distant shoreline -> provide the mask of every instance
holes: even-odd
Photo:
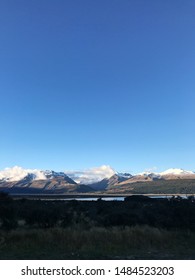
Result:
[[[195,194],[180,194],[182,193],[167,194],[159,193],[161,194],[156,193],[155,195],[154,193],[148,194],[131,194],[127,193],[121,194],[98,194],[96,193],[88,195],[90,194],[77,193],[79,194],[10,194],[10,196],[14,199],[20,199],[24,198],[29,199],[71,199],[86,198],[108,198],[121,197],[126,197],[140,195],[150,197],[158,197],[165,196],[166,199],[166,197],[179,196],[183,197],[184,196],[186,197],[191,196],[195,196]]]

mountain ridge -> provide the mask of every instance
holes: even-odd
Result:
[[[0,171],[0,191],[7,191],[11,193],[19,193],[23,192],[28,193],[32,193],[36,192],[41,193],[68,193],[93,192],[100,191],[106,192],[110,190],[114,190],[116,191],[122,188],[128,189],[130,190],[134,184],[147,184],[151,183],[151,187],[153,182],[164,181],[171,181],[175,180],[176,182],[180,180],[195,180],[195,172],[181,169],[172,168],[159,173],[149,172],[144,172],[132,175],[128,173],[111,172],[112,176],[109,177],[107,176],[101,180],[95,181],[91,183],[92,178],[92,174],[90,174],[90,183],[83,184],[79,182],[76,182],[65,173],[63,172],[58,172],[51,170],[25,169],[16,166],[12,168],[8,168],[3,171]],[[99,179],[104,175],[102,174],[100,175]],[[81,180],[83,178],[81,172]],[[97,174],[97,168],[96,170],[96,176]]]
[[[68,178],[72,180],[72,182],[76,183],[74,179],[74,172],[71,173],[73,174],[68,176],[65,172],[58,172],[51,170],[26,169],[22,169],[24,168],[17,166],[15,166],[11,168],[5,168],[4,170],[0,170],[0,182],[5,181],[19,181],[24,179],[25,178],[31,178],[32,181],[37,180],[43,180],[52,179],[58,177],[63,177],[68,179]],[[150,172],[146,171],[141,173],[134,174],[124,173],[115,172],[113,168],[113,172],[108,175],[105,172],[105,177],[101,175],[102,179],[95,179],[98,180],[93,182],[96,182],[100,181],[106,178],[108,179],[112,177],[114,175],[128,179],[134,178],[137,176],[142,176],[154,178],[159,178],[167,176],[194,176],[195,172],[182,169],[175,168],[171,168],[161,172]],[[81,175],[85,172],[79,172],[81,173],[80,180],[83,179],[83,175]],[[97,169],[94,173],[94,178],[97,173]],[[87,181],[87,177],[85,180]]]

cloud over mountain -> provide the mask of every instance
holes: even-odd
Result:
[[[17,166],[15,166],[11,168],[5,168],[4,170],[0,171],[0,180],[6,180],[11,182],[12,181],[19,181],[21,180],[30,174],[32,174],[34,180],[45,180],[46,178],[46,177],[42,171],[35,169],[22,169],[24,168]]]
[[[84,171],[79,170],[75,171],[65,171],[66,174],[77,183],[86,184],[91,184],[95,182],[100,181],[105,178],[109,178],[116,173],[115,170],[108,165],[103,165],[99,167],[96,167],[84,170]]]
[[[131,182],[135,181],[146,180],[146,178],[150,178],[151,180],[160,179],[169,179],[186,178],[184,179],[191,178],[195,178],[195,172],[176,168],[172,168],[167,170],[163,172],[158,173],[149,171],[144,171],[144,172],[132,175],[125,173],[120,173],[116,172],[113,168],[108,165],[103,165],[99,167],[95,167],[83,170],[67,170],[63,172],[57,172],[50,170],[26,169],[21,168],[23,167],[15,166],[11,168],[6,168],[0,171],[0,182],[9,182],[20,181],[26,179],[31,181],[46,180],[57,178],[63,178],[70,181],[72,180],[79,184],[84,184],[89,185],[98,182],[102,181],[104,179],[108,179],[115,175],[125,178]]]

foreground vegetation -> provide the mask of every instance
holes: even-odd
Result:
[[[30,200],[25,199],[13,200],[8,195],[0,194],[0,258],[5,259],[195,259],[195,200],[193,196],[183,200],[179,197],[174,197],[170,200],[166,199],[151,199],[147,197],[139,196],[129,197],[124,201],[102,201],[101,199],[97,201],[52,201]]]
[[[153,228],[148,226],[138,226],[121,228],[121,227],[102,228],[94,227],[88,230],[78,227],[72,228],[29,229],[15,230],[8,232],[0,231],[0,258],[3,259],[195,259],[195,233],[187,231],[170,231],[162,229]]]

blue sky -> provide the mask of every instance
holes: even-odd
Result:
[[[173,167],[195,170],[195,82],[195,2],[190,0],[100,0],[96,1],[86,0],[38,0],[30,1],[1,0],[0,5],[0,123],[1,130],[0,145],[0,169],[17,165],[27,168],[54,169],[55,170],[80,169],[103,165],[109,165],[120,171],[138,172],[155,167],[160,171]]]

